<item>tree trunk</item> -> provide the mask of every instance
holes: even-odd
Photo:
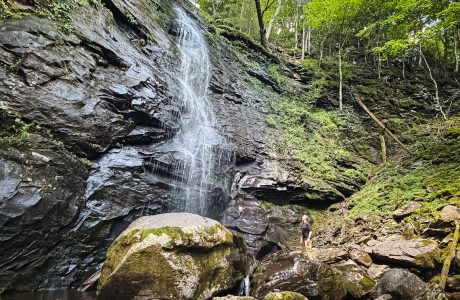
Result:
[[[242,2],[240,13],[240,29],[243,33],[244,32],[243,28],[244,24],[244,2]]]
[[[381,55],[379,51],[378,56],[378,79],[381,79]]]
[[[312,56],[311,55],[311,34],[312,30],[311,32],[311,27],[308,27],[307,36],[307,51],[308,55]]]
[[[255,2],[257,14],[259,26],[260,35],[260,39],[261,45],[265,48],[267,48],[268,44],[266,37],[265,27],[263,19],[263,14],[261,9],[260,0],[255,0]]]
[[[447,37],[447,33],[445,33],[444,36],[443,40],[442,38],[441,40],[444,46],[444,52],[443,54],[444,58],[443,58],[446,64],[448,64],[448,59],[449,49],[450,45],[448,35]]]
[[[420,41],[419,43],[419,61],[418,63],[421,68],[422,66],[422,57],[423,55],[422,50],[422,46]]]
[[[424,55],[423,56],[423,52],[420,52],[420,54],[427,68],[429,76],[433,83],[435,88],[435,100],[438,107],[442,115],[444,120],[448,119],[447,118],[447,117],[443,110],[442,106],[440,102],[438,85],[436,80],[435,80],[430,67]]]
[[[458,51],[460,36],[460,29],[457,29],[456,32],[456,36],[454,39],[454,46],[455,64],[455,72],[458,73],[459,71],[460,58],[459,57],[459,49]]]
[[[215,3],[216,2],[212,1],[212,16],[215,16],[216,14],[216,10]]]
[[[305,27],[303,23],[302,28],[302,47],[301,60],[304,60],[305,58],[305,48],[306,34]]]
[[[320,46],[320,58],[319,60],[321,65],[322,62],[324,50],[324,44],[325,40],[323,39]]]
[[[381,136],[380,134],[381,151],[382,164],[387,162],[387,157],[386,144],[385,139],[383,133]]]
[[[403,79],[406,79],[405,72],[405,60],[403,57],[403,64],[402,73]]]
[[[271,17],[269,23],[266,33],[266,40],[268,41],[272,31],[274,22],[278,16],[281,10],[282,2],[282,0],[278,0],[278,4],[274,13]]]
[[[339,45],[339,84],[339,110],[342,111],[343,109],[343,83],[342,64],[342,52],[341,45]]]
[[[296,51],[298,48],[298,20],[299,16],[298,15],[298,11],[296,7],[295,23],[294,24],[295,37],[294,54],[294,58],[296,55]]]

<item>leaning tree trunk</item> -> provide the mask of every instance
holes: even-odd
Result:
[[[261,9],[260,0],[255,0],[255,2],[257,14],[259,26],[260,35],[260,39],[261,45],[265,48],[267,48],[268,43],[266,38],[266,34],[265,27],[263,19],[263,14]]]

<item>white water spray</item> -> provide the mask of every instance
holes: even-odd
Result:
[[[207,97],[208,88],[211,77],[211,63],[205,38],[198,24],[181,8],[176,6],[174,9],[177,15],[176,24],[179,30],[177,41],[177,46],[181,55],[181,65],[179,79],[182,96],[181,129],[174,138],[171,146],[176,152],[176,174],[180,175],[181,181],[176,192],[180,198],[185,199],[185,211],[202,215],[207,215],[211,209],[210,198],[213,191],[218,186],[224,193],[229,184],[225,179],[222,183],[221,172],[232,159],[233,153],[227,149],[226,141],[217,131],[214,113]]]

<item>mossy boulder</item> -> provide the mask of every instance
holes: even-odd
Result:
[[[308,298],[307,298],[301,294],[294,292],[286,291],[282,291],[284,292],[274,292],[270,293],[265,296],[264,300],[308,300]]]
[[[349,294],[354,298],[358,299],[368,294],[375,287],[376,283],[372,278],[368,276],[364,270],[360,268],[357,264],[350,260],[335,266],[335,267],[342,272],[346,288]]]
[[[243,239],[233,234],[217,221],[187,213],[170,213],[159,215],[143,217],[133,222],[115,241],[108,250],[107,258],[104,264],[98,286],[98,295],[100,299],[130,299],[141,296],[146,298],[163,299],[206,299],[235,287],[245,274],[246,268],[246,246]]]

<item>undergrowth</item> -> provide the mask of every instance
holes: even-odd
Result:
[[[51,1],[46,1],[40,2],[31,9],[25,10],[13,2],[8,2],[0,1],[0,19],[16,18],[20,18],[33,15],[56,22],[58,25],[64,32],[69,33],[73,31],[72,20],[72,14],[79,6],[91,3],[96,3],[98,0],[74,0],[64,1],[55,0]]]
[[[308,85],[306,93],[301,97],[286,97],[274,104],[274,113],[267,118],[268,125],[282,129],[283,133],[278,143],[280,153],[287,159],[293,158],[297,166],[301,171],[301,177],[305,180],[311,179],[331,181],[346,177],[352,181],[363,181],[368,167],[367,161],[361,156],[369,150],[364,148],[363,153],[358,153],[353,146],[358,139],[365,138],[366,134],[360,120],[354,116],[352,111],[340,113],[336,110],[332,110],[316,107],[315,104],[318,98],[322,97],[329,84],[324,73],[316,70],[315,77]]]
[[[375,176],[357,193],[350,199],[351,209],[349,214],[350,218],[371,214],[386,215],[391,213],[397,208],[410,201],[421,201],[420,213],[428,213],[432,214],[447,203],[460,205],[460,165],[458,161],[460,157],[460,118],[457,117],[447,121],[439,121],[429,124],[415,126],[408,134],[412,134],[417,142],[414,145],[414,153],[401,159],[392,161],[376,170]]]

